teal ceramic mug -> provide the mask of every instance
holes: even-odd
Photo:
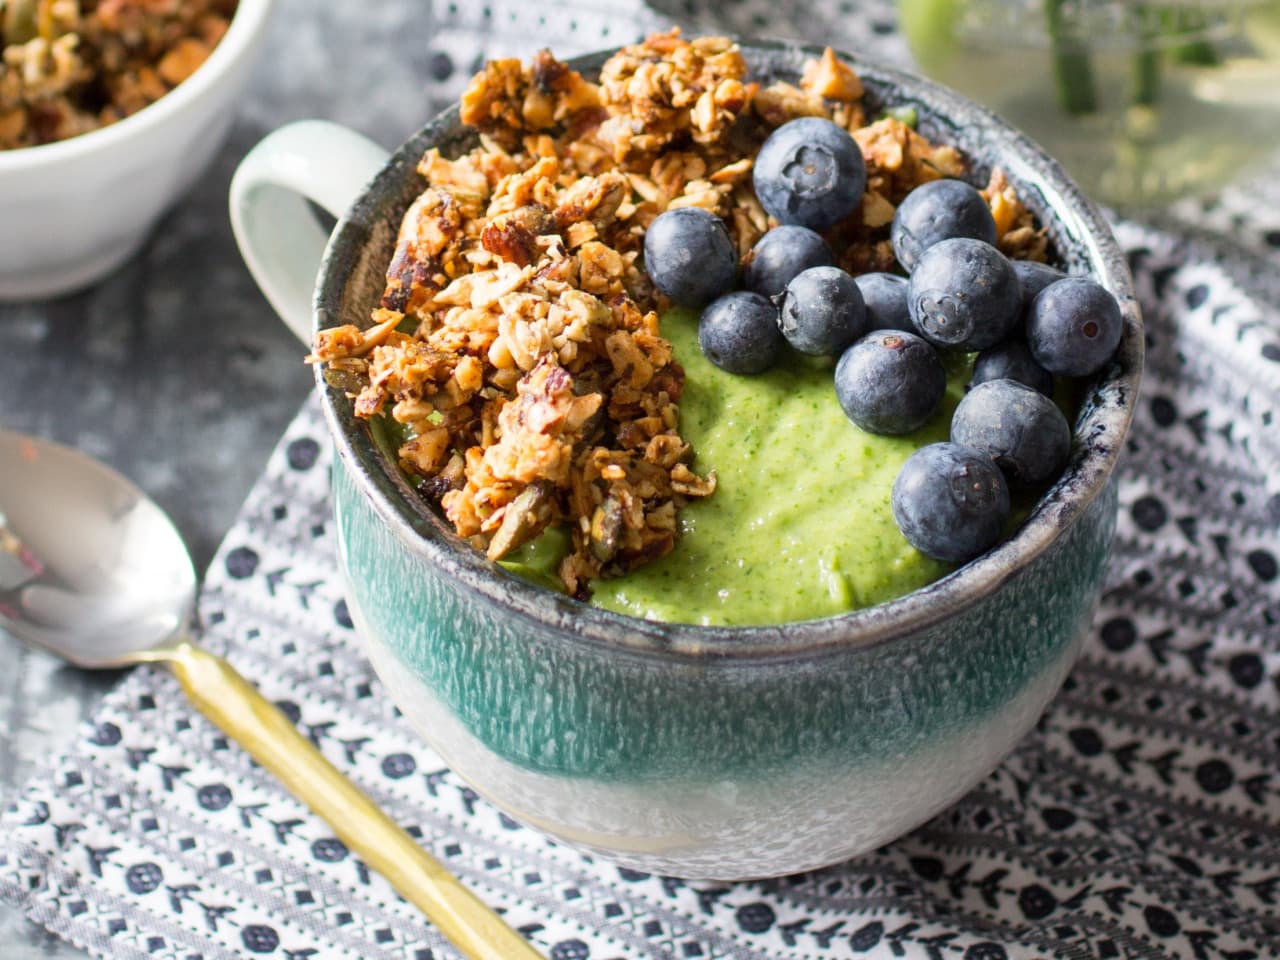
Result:
[[[1090,384],[1077,416],[1072,462],[1015,535],[982,557],[924,588],[883,605],[827,619],[765,627],[719,628],[649,622],[596,609],[511,575],[462,542],[411,488],[341,392],[317,381],[338,453],[332,493],[348,602],[372,661],[398,708],[453,769],[505,812],[568,843],[634,868],[689,878],[735,879],[786,874],[828,865],[877,847],[931,818],[988,774],[1035,723],[1077,657],[1100,593],[1118,505],[1112,475],[1136,400],[1142,357],[1140,320],[1125,259],[1102,218],[1052,159],[993,115],[929,82],[849,57],[864,80],[870,109],[914,105],[923,134],[966,151],[979,178],[997,163],[1047,230],[1062,267],[1100,279],[1121,302],[1126,330],[1116,359]],[[414,166],[431,145],[451,156],[475,143],[454,109],[437,118],[390,156],[345,129],[312,122],[277,130],[247,157],[233,181],[231,203],[237,240],[263,291],[300,336],[345,322],[365,326],[380,297],[401,217],[423,186]],[[794,78],[814,49],[756,43],[742,45],[756,78]],[[305,200],[327,206],[340,220],[327,242]],[[609,55],[604,52],[573,63],[589,73]]]

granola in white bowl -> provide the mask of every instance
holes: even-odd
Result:
[[[236,9],[237,0],[0,0],[0,149],[22,148],[67,139],[111,124],[153,103],[191,76],[222,38]]]

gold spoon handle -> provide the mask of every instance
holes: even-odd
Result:
[[[419,907],[437,928],[470,960],[542,960],[542,955],[451,874],[320,753],[281,712],[221,658],[185,641],[164,655],[192,703],[328,824],[345,844],[391,883],[404,898]]]

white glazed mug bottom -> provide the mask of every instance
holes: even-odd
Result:
[[[578,849],[635,870],[692,879],[733,882],[806,872],[862,855],[922,825],[972,790],[1032,727],[1074,663],[1085,635],[1080,634],[1019,694],[982,721],[952,730],[944,739],[911,753],[855,765],[832,759],[798,764],[793,768],[739,779],[631,782],[541,774],[507,762],[474,737],[439,698],[368,625],[348,585],[348,607],[371,664],[412,727],[476,791],[508,815]]]

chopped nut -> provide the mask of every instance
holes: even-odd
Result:
[[[540,251],[535,235],[527,228],[514,219],[505,221],[495,219],[484,226],[481,235],[481,242],[485,249],[518,266],[527,266],[537,259]]]
[[[353,325],[346,325],[317,332],[314,337],[312,352],[306,359],[307,363],[330,362],[351,357],[363,356],[385,341],[403,319],[403,315],[394,311],[379,309],[374,312],[375,322],[373,326],[363,330]]]
[[[488,176],[478,163],[479,158],[472,152],[456,160],[444,159],[437,148],[430,148],[418,166],[419,172],[434,186],[447,190],[452,197],[471,196],[484,200],[488,197],[491,187]]]
[[[170,87],[174,87],[192,75],[207,59],[211,51],[203,40],[192,37],[187,37],[178,42],[162,57],[157,65],[157,71],[160,76]]]
[[[743,158],[720,168],[707,178],[714,184],[737,184],[746,181],[749,177],[753,167],[753,160],[749,158]]]
[[[0,143],[17,143],[22,139],[27,127],[27,116],[25,111],[20,108],[14,108],[0,113]]]
[[[831,47],[827,47],[820,59],[808,61],[804,68],[800,87],[809,95],[831,100],[848,101],[859,101],[863,95],[863,88],[860,79],[853,69],[839,60]]]
[[[826,108],[819,97],[811,95],[799,87],[783,82],[776,82],[758,92],[753,101],[754,108],[759,117],[769,126],[778,127],[791,120],[806,116],[823,117],[828,115]]]
[[[486,555],[492,560],[500,559],[516,547],[532,539],[545,528],[555,515],[552,486],[544,481],[536,481],[523,489],[512,502],[494,514],[494,518],[501,517],[501,523],[490,541]]]
[[[575,249],[598,236],[598,231],[595,225],[590,221],[579,221],[568,226],[564,232],[567,243],[570,249]]]
[[[407,469],[420,475],[429,476],[439,471],[449,453],[451,438],[448,429],[443,427],[436,427],[420,434],[400,447],[398,454],[403,466]]]
[[[672,468],[671,475],[672,488],[677,492],[687,496],[702,497],[710,495],[716,487],[716,478],[714,473],[708,475],[705,479],[698,477],[682,463],[678,463]]]
[[[614,497],[608,497],[592,514],[589,532],[589,540],[591,553],[595,560],[605,564],[614,557],[619,545],[619,539],[623,524],[623,515],[620,501]]]
[[[878,193],[869,191],[864,196],[862,203],[862,220],[864,225],[870,228],[880,227],[891,223],[895,213],[895,208],[891,203]]]
[[[573,223],[589,219],[598,226],[612,218],[621,202],[626,196],[628,183],[625,177],[615,173],[608,173],[600,176],[580,179],[562,193],[554,210],[554,218],[557,225],[562,229]]]

